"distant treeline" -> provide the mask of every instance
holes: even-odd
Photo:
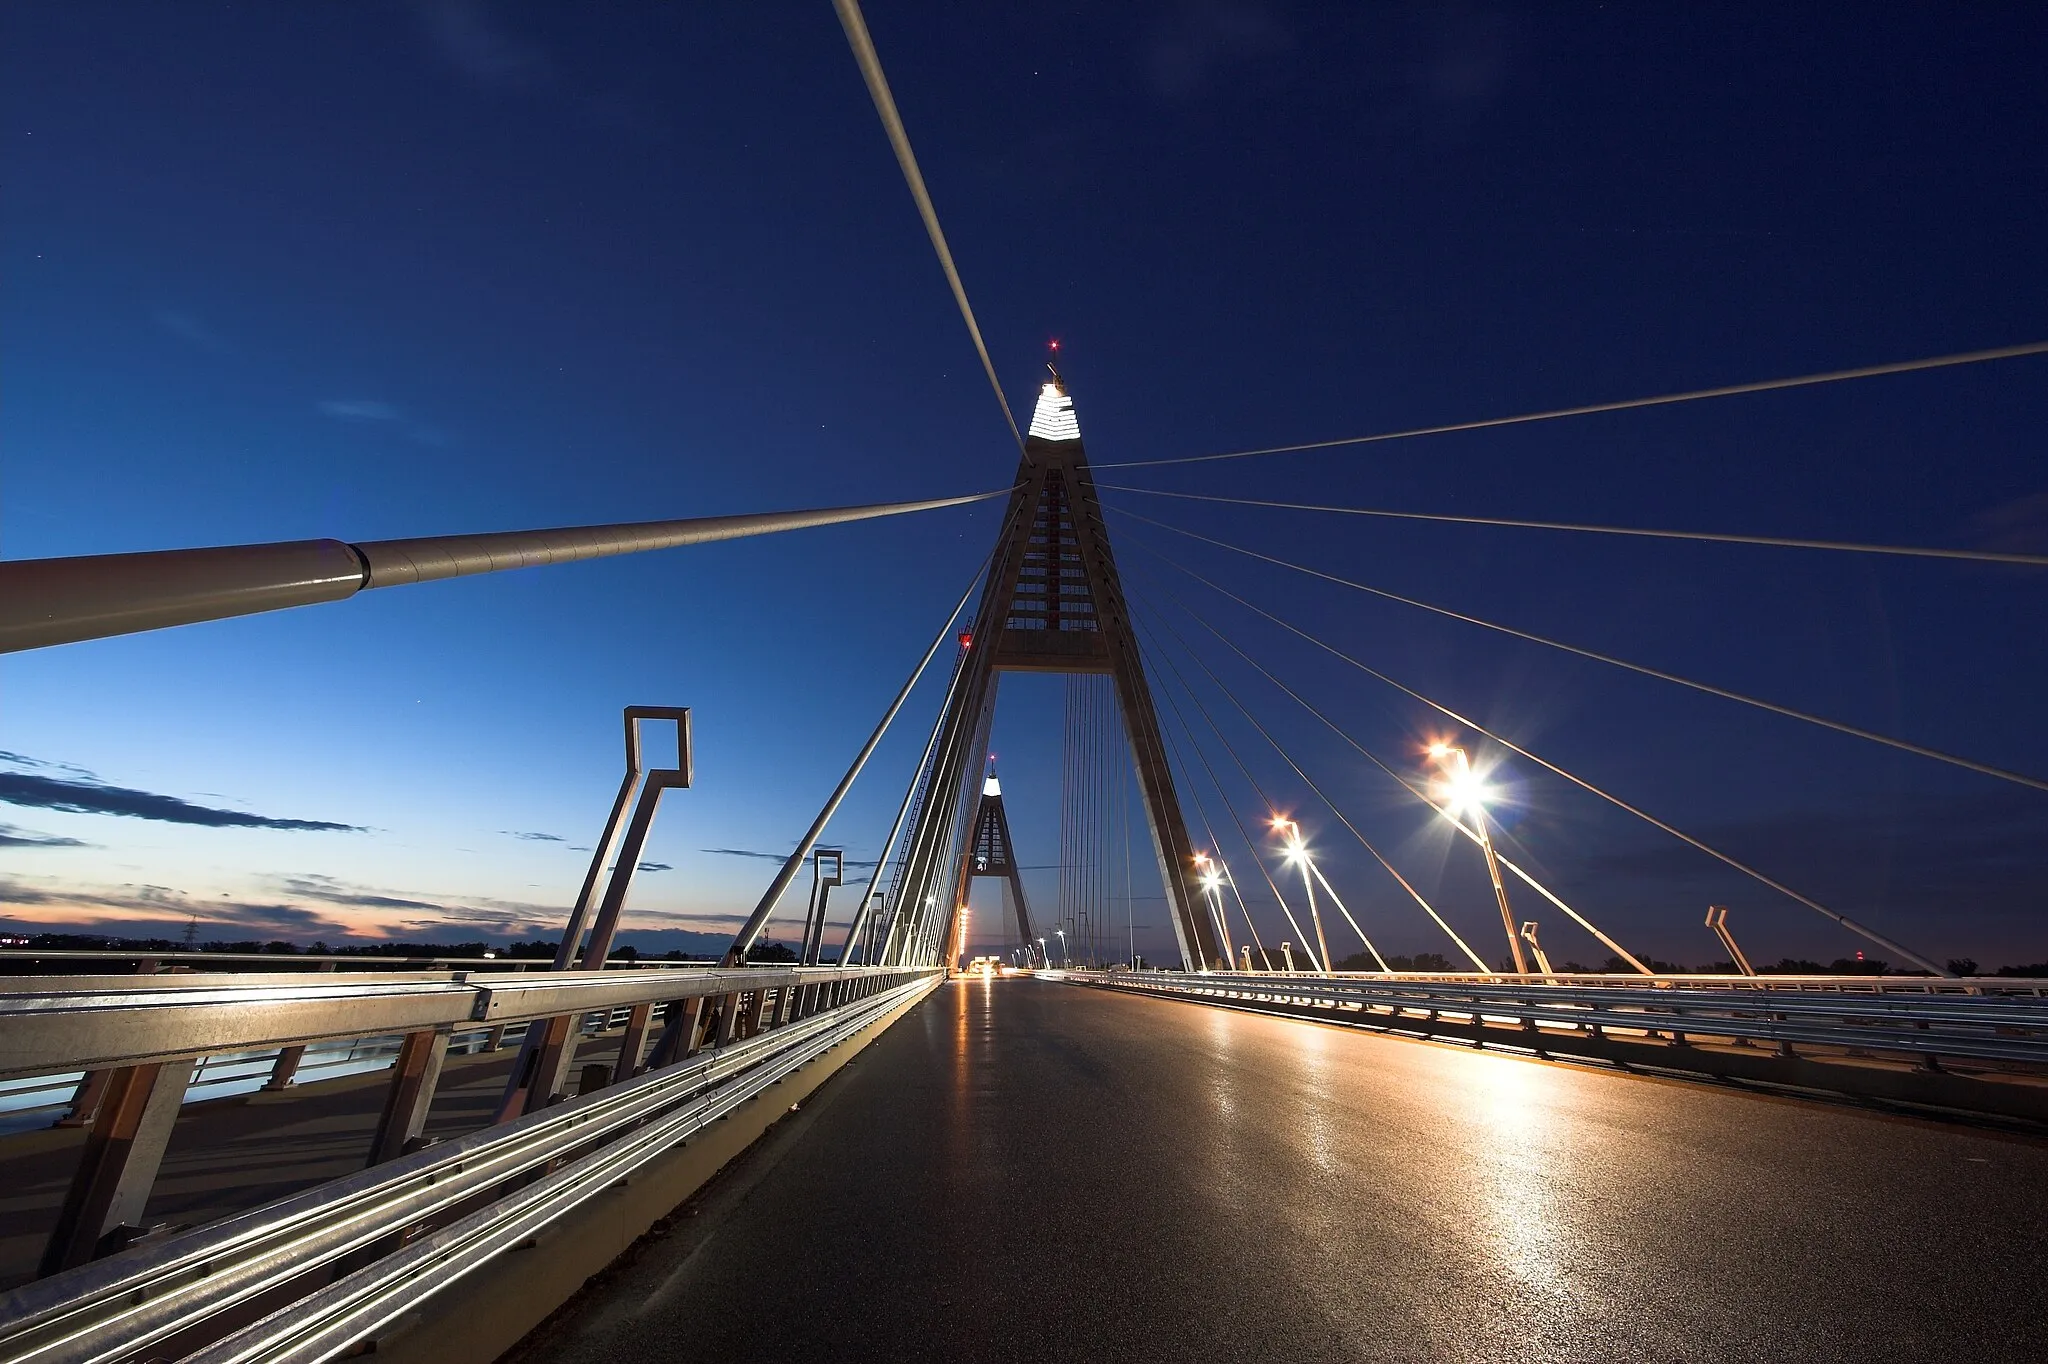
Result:
[[[431,958],[484,960],[489,958],[552,961],[560,943],[540,940],[497,946],[486,942],[346,943],[333,946],[317,941],[304,947],[284,940],[214,940],[188,945],[180,940],[161,938],[129,938],[71,933],[44,933],[26,937],[25,950],[108,952],[166,954],[185,952],[224,954],[405,959]],[[613,948],[608,961],[716,961],[717,955],[672,950],[659,955],[643,954],[631,945]],[[748,953],[752,961],[795,962],[797,954],[784,943],[758,942]]]

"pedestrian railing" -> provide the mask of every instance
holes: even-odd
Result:
[[[727,973],[789,979],[781,988],[821,981],[847,998],[753,1036],[709,1045],[696,1055],[602,1090],[405,1156],[208,1226],[40,1280],[0,1300],[0,1355],[12,1363],[60,1364],[157,1358],[197,1361],[313,1361],[347,1353],[448,1286],[480,1269],[803,1065],[932,988],[939,978],[934,971],[880,968],[839,972],[824,970]]]
[[[561,1101],[574,1035],[620,1022],[616,1056],[578,1076],[578,1091],[617,1086],[648,1068],[666,1070],[710,1047],[716,1052],[867,999],[930,974],[894,968],[748,966],[689,970],[577,971],[473,975],[465,972],[137,974],[0,978],[0,1082],[23,1102],[56,1107],[38,1087],[66,1083],[73,1089],[63,1124],[87,1128],[76,1169],[40,1262],[45,1276],[78,1267],[159,1232],[146,1222],[150,1194],[183,1103],[211,1058],[233,1058],[229,1072],[246,1086],[250,1061],[270,1061],[266,1089],[287,1088],[310,1048],[394,1046],[383,1107],[365,1155],[376,1166],[420,1146],[444,1060],[455,1038],[493,1050],[513,1031],[563,1019],[549,1070],[537,1042],[528,1041],[497,1116],[508,1120]]]
[[[1783,1055],[1802,1045],[1890,1053],[1933,1067],[1942,1059],[2048,1064],[2048,981],[2002,978],[1756,977],[1443,977],[1111,971],[1071,973],[1077,978],[1125,989],[1219,1003],[1279,1004],[1349,1016],[1388,1027],[1430,1031],[1433,1024],[1508,1025],[1537,1033],[1653,1037],[1672,1042],[1714,1038],[1774,1045]]]

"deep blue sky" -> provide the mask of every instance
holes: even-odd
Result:
[[[359,539],[886,499],[998,487],[1015,459],[828,4],[778,6],[14,4],[0,16],[0,553],[16,558],[323,536]],[[1323,438],[2048,338],[2047,16],[2035,7],[1814,6],[875,6],[868,17],[1013,404],[1026,410],[1046,338],[1060,336],[1090,453],[1101,464]],[[393,592],[334,606],[0,660],[0,741],[17,773],[364,831],[229,827],[12,805],[0,811],[0,902],[19,921],[205,921],[218,936],[534,933],[561,914],[615,780],[621,704],[696,706],[699,788],[672,800],[636,899],[642,929],[706,926],[749,907],[772,864],[701,851],[787,849],[985,550],[996,513],[985,509]],[[1168,619],[1152,543],[1565,765],[1929,953],[1999,962],[2048,958],[2040,875],[2048,799],[1262,568],[1114,519],[1140,612]],[[1114,494],[1118,505],[1411,594],[2033,773],[2048,773],[2043,572],[1204,509]],[[1287,500],[1952,545],[2048,549],[2048,362],[2033,360],[1535,427],[1104,478]],[[1513,763],[1506,820],[1561,894],[1646,952],[1696,962],[1716,955],[1699,915],[1722,899],[1754,956],[1844,956],[1854,938]],[[1493,914],[1475,863],[1416,805],[1210,640],[1202,651],[1315,777],[1477,942]],[[1183,580],[1175,590],[1390,761],[1414,765],[1423,716]],[[1059,689],[1012,685],[996,738],[1027,861],[1056,861]],[[1266,750],[1260,768],[1388,951],[1444,946]],[[870,856],[931,712],[923,701],[833,833]],[[1598,957],[1554,912],[1527,907],[1558,956]]]

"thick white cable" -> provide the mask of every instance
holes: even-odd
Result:
[[[1567,653],[1668,682],[1881,745],[2038,790],[2048,791],[2048,781],[1940,750],[1629,661],[1381,589],[1226,542],[1119,508],[1123,515],[1170,532],[1299,573]]]
[[[1430,903],[1357,828],[1340,809],[1259,722],[1236,696],[1207,665],[1170,624],[1162,620],[1162,624],[1182,650],[1238,712],[1267,742],[1323,804],[1332,812],[1359,843],[1393,878],[1468,958],[1479,973],[1495,974],[1482,958],[1449,924]],[[1199,696],[1161,648],[1159,653],[1171,671],[1174,678],[1186,692],[1207,724],[1252,786],[1255,792],[1270,811],[1277,809],[1251,776],[1249,769],[1223,734]],[[1398,775],[1367,751],[1367,756],[1398,780]],[[1188,609],[1161,586],[1160,591],[1184,611]],[[1214,632],[1214,628],[1203,621],[1204,626]],[[1275,885],[1269,877],[1269,885]],[[1191,743],[1194,738],[1190,729]]]
[[[999,381],[944,234],[857,0],[833,0],[834,6],[905,179],[917,207],[1015,443],[1022,449],[1024,441]]]
[[[1170,760],[1178,760],[1189,794],[1194,800],[1211,848],[1215,849],[1215,860],[1226,883],[1230,886],[1262,961],[1270,963],[1264,945],[1234,877],[1220,851],[1220,842],[1208,817],[1192,770],[1169,729],[1162,727],[1161,731],[1168,747]],[[1197,749],[1197,753],[1216,793],[1243,835],[1244,831],[1205,754]],[[1167,697],[1175,718],[1187,736],[1191,748],[1196,745],[1194,734],[1171,694],[1161,688],[1161,693]],[[1255,861],[1257,854],[1246,834],[1245,842]]]
[[[1188,735],[1190,744],[1201,758],[1205,767],[1209,769],[1211,779],[1216,785],[1218,793],[1233,821],[1237,826],[1255,865],[1260,871],[1281,910],[1298,938],[1302,939],[1305,952],[1313,963],[1317,961],[1315,946],[1302,931],[1277,883],[1266,868],[1258,855],[1257,849],[1250,836],[1215,776],[1213,768],[1209,768],[1206,754],[1202,753],[1191,726],[1187,722],[1171,692],[1161,688],[1177,718]],[[1223,746],[1226,752],[1236,764],[1259,799],[1270,811],[1273,807],[1244,763],[1216,725],[1197,695],[1158,645],[1156,635],[1153,640],[1155,656],[1165,663],[1175,679],[1187,693],[1190,699]],[[1318,963],[1317,967],[1318,971],[1328,971],[1327,964]],[[1143,629],[1149,634],[1149,627],[1139,626]],[[1261,944],[1261,952],[1265,950]]]
[[[1307,858],[1308,868],[1353,928],[1380,966],[1381,970],[1391,972],[1391,968],[1376,946],[1351,914],[1326,877],[1312,858]]]
[[[1259,663],[1205,618],[1195,612],[1171,593],[1161,588],[1165,596],[1245,662],[1414,796],[1449,821],[1477,845],[1485,847],[1477,832],[1455,817],[1449,809],[1432,798],[1424,790],[1364,746],[1320,710]],[[1597,927],[1506,857],[1498,856],[1498,862],[1577,922],[1603,944],[1644,975],[1652,974],[1651,970],[1624,947]],[[1318,795],[1322,794],[1249,711],[1221,682],[1190,648],[1189,653],[1245,717],[1268,741]],[[1380,856],[1326,796],[1321,797],[1376,858]],[[1410,891],[1441,924],[1442,920],[1411,887]],[[1453,933],[1454,938],[1476,962],[1481,959]],[[1193,572],[1167,558],[1168,563],[1195,577]],[[1148,551],[1162,558],[1167,557],[1147,547]],[[1490,970],[1481,963],[1481,971]],[[1198,578],[1208,586],[1216,586]],[[1388,865],[1382,856],[1382,865]]]
[[[1394,511],[1390,510],[1285,502],[1200,494],[1098,482],[1094,485],[1100,490],[1126,492],[1211,503],[1465,525],[1546,530],[1618,536],[1844,552],[1879,555],[1959,560],[2029,566],[2048,566],[2048,555],[1890,545],[1727,533],[1658,530],[1585,524]]]
[[[1365,664],[1320,639],[1137,541],[1139,545],[1189,576],[1363,672],[1537,764],[1766,886],[1821,914],[1862,937],[1943,977],[1952,973],[1921,954],[1833,910],[1572,773]],[[1500,860],[1531,886],[1572,913],[1504,856]],[[1477,834],[1459,824],[1461,829],[1477,842]]]
[[[1935,369],[2048,353],[2048,341],[1731,385],[1635,399],[1615,401],[1517,415],[1402,430],[1363,436],[1216,454],[1095,464],[1096,469],[1158,466],[1208,462],[1385,442],[1415,437],[1462,432],[1587,415],[1667,405],[1707,399],[1818,385],[1834,382]]]

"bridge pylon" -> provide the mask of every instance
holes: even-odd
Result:
[[[1020,940],[1027,945],[1034,943],[1029,909],[998,780],[991,760],[965,847],[960,854],[953,904],[957,907],[966,905],[973,880],[992,877],[1007,884]],[[950,968],[966,946],[961,940],[965,918],[956,915],[943,960]]]
[[[964,640],[969,652],[950,689],[931,763],[919,776],[926,789],[907,841],[893,899],[892,961],[929,961],[954,942],[954,924],[965,885],[945,876],[972,838],[975,790],[1003,672],[1107,674],[1113,680],[1150,837],[1183,963],[1187,968],[1228,968],[1193,877],[1193,854],[1133,626],[1070,396],[1057,370],[1048,365],[972,628]]]

